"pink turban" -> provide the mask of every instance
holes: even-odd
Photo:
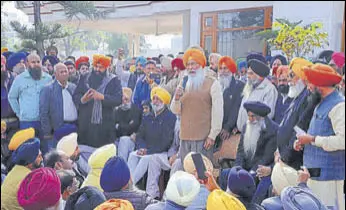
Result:
[[[337,66],[338,68],[342,68],[344,66],[345,62],[345,57],[344,53],[340,52],[334,52],[332,55],[332,59]]]
[[[18,202],[20,206],[27,210],[40,210],[51,207],[55,206],[58,202],[60,198],[61,194],[61,185],[60,180],[54,169],[44,167],[35,170],[28,174],[21,183],[17,195]]]

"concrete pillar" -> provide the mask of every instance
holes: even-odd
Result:
[[[199,45],[200,47],[200,21],[201,17],[200,13],[192,8],[190,11],[190,46],[195,45]]]
[[[133,44],[134,43],[133,34],[129,33],[128,34],[128,45],[129,53],[128,57],[134,57]]]
[[[136,57],[140,55],[140,35],[138,34],[134,34],[134,56]]]
[[[182,41],[183,43],[182,46],[184,48],[179,50],[185,51],[190,45],[190,12],[187,12],[183,14],[183,24],[182,37]]]

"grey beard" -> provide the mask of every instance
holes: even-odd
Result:
[[[227,89],[229,87],[233,77],[231,76],[233,75],[228,75],[230,76],[219,76],[219,81],[223,91]]]
[[[204,71],[200,69],[198,69],[195,76],[192,76],[188,75],[188,81],[186,85],[186,88],[187,92],[196,91],[200,90],[200,89],[203,85],[205,77],[204,75]]]
[[[298,97],[303,90],[304,90],[305,86],[305,85],[302,80],[299,79],[295,85],[293,86],[290,85],[289,91],[288,93],[288,97],[293,98],[294,98]]]
[[[252,159],[255,154],[257,146],[257,143],[260,137],[262,129],[263,129],[264,125],[264,120],[260,121],[259,121],[254,124],[248,121],[246,125],[246,131],[244,135],[244,141],[243,139],[244,144],[243,145],[245,153],[246,156]]]

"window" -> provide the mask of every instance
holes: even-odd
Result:
[[[263,30],[272,28],[272,7],[264,7],[262,8],[257,8],[243,9],[228,11],[224,11],[216,13],[203,13],[201,22],[204,23],[201,32],[201,47],[210,52],[217,52],[223,55],[227,55],[235,58],[244,57],[251,52],[261,52],[266,55],[267,47],[261,39],[255,36],[256,33]]]

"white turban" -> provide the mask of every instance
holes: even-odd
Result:
[[[195,152],[190,152],[185,158],[183,164],[184,169],[187,173],[192,174],[194,174],[196,169],[192,158],[192,154],[195,154]],[[213,165],[211,161],[208,158],[201,154],[203,161],[207,171],[213,173]]]
[[[78,137],[77,133],[72,133],[68,135],[63,137],[58,143],[57,146],[57,150],[60,150],[66,153],[67,156],[71,157],[75,151],[78,145],[77,141],[77,137]]]
[[[167,186],[166,193],[167,200],[171,201],[179,205],[186,207],[190,205],[194,200],[198,194],[200,190],[200,185],[196,178],[192,175],[182,171],[177,171],[177,172],[173,174],[169,181]]]
[[[161,59],[161,63],[162,67],[164,67],[168,70],[172,70],[172,64],[171,64],[173,59],[170,57],[162,57]]]
[[[288,166],[281,161],[278,163],[274,165],[276,166],[274,166],[271,178],[273,187],[278,194],[280,195],[284,188],[291,186],[297,186],[298,182],[298,172],[294,169]]]

